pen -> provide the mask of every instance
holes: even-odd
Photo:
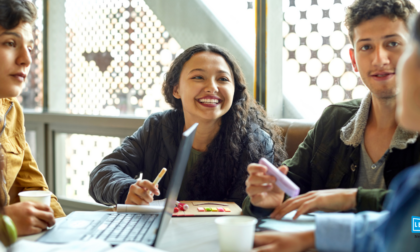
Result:
[[[166,168],[162,168],[162,169],[153,182],[153,185],[157,185],[165,174],[167,170]],[[151,190],[150,193],[151,194],[152,194]]]
[[[162,168],[162,169],[158,175],[153,182],[153,185],[157,185],[160,181],[166,172],[167,170],[166,168]]]

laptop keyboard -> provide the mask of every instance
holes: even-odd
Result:
[[[148,214],[111,214],[103,223],[89,234],[82,239],[99,239],[107,241],[111,243],[116,242],[133,241],[137,242],[141,242],[146,233],[158,215]]]

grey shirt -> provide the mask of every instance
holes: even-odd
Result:
[[[383,174],[386,161],[389,152],[389,148],[384,155],[374,164],[367,152],[364,143],[364,138],[361,144],[360,152],[361,152],[360,158],[360,162],[359,167],[360,167],[359,174],[355,186],[356,188],[361,187],[365,189],[373,189],[377,188],[382,189],[386,189],[384,174]]]
[[[183,180],[179,193],[177,200],[192,200],[188,198],[189,193],[188,192],[188,184],[190,177],[190,175],[195,167],[196,162],[200,159],[201,155],[204,152],[201,152],[192,148],[191,147],[190,155],[187,164],[183,179]]]
[[[365,189],[376,189],[378,188],[385,189],[386,185],[384,177],[384,170],[386,161],[389,153],[393,152],[394,149],[405,150],[408,144],[412,144],[417,141],[418,133],[416,132],[410,132],[405,130],[398,126],[393,136],[390,146],[386,152],[378,162],[374,164],[368,154],[364,145],[364,136],[371,108],[372,100],[372,96],[370,92],[361,102],[359,109],[355,115],[345,126],[341,128],[341,132],[340,137],[344,144],[355,147],[361,145],[360,152],[359,171],[358,176],[356,179],[355,187],[362,187]]]

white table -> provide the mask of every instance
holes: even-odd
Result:
[[[218,241],[218,232],[217,227],[214,221],[216,217],[172,217],[163,238],[163,243],[160,249],[176,252],[187,252],[191,251],[210,252],[215,252],[220,251]],[[288,232],[293,231],[302,231],[302,223],[292,223],[289,221],[279,221],[278,225],[283,226],[279,230]],[[42,234],[28,236],[19,238],[19,240],[22,239],[35,241],[43,234]],[[57,219],[57,223],[63,220],[63,218]],[[286,228],[286,230],[281,230],[282,228]],[[305,226],[304,229],[308,229]]]
[[[214,221],[216,217],[176,217],[171,219],[170,223],[164,235],[163,242],[161,249],[169,251],[180,252],[197,251],[219,252],[218,235],[217,227]],[[19,238],[18,240],[24,239],[34,241],[41,237],[43,233],[40,234],[27,236]],[[56,219],[58,223],[65,218]]]
[[[214,252],[220,251],[218,241],[218,232],[217,227],[214,221],[216,217],[179,217],[175,218],[172,218],[167,230],[164,235],[163,240],[162,249],[170,251],[179,252],[191,251]]]

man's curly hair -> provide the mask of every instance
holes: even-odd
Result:
[[[244,76],[239,66],[233,57],[224,49],[216,45],[208,44],[198,44],[187,49],[175,59],[166,75],[162,90],[165,99],[174,109],[182,111],[182,104],[180,100],[173,97],[173,88],[179,84],[180,74],[185,63],[195,54],[202,52],[210,52],[223,57],[233,73],[235,89],[232,105],[228,112],[222,116],[222,124],[218,133],[195,165],[197,167],[189,177],[189,191],[191,199],[198,198],[205,200],[219,200],[229,198],[238,183],[242,186],[241,190],[246,197],[245,182],[247,175],[247,163],[256,162],[266,155],[266,141],[259,138],[254,134],[258,128],[266,132],[273,141],[274,163],[277,167],[285,160],[287,155],[283,147],[282,129],[272,121],[268,119],[265,111],[247,92]]]
[[[392,20],[401,19],[407,24],[408,19],[411,14],[417,13],[417,12],[414,6],[410,1],[406,0],[356,0],[352,5],[347,8],[345,22],[346,27],[347,27],[350,40],[351,43],[354,43],[354,29],[363,22],[369,20],[373,19],[379,16],[385,16]]]

